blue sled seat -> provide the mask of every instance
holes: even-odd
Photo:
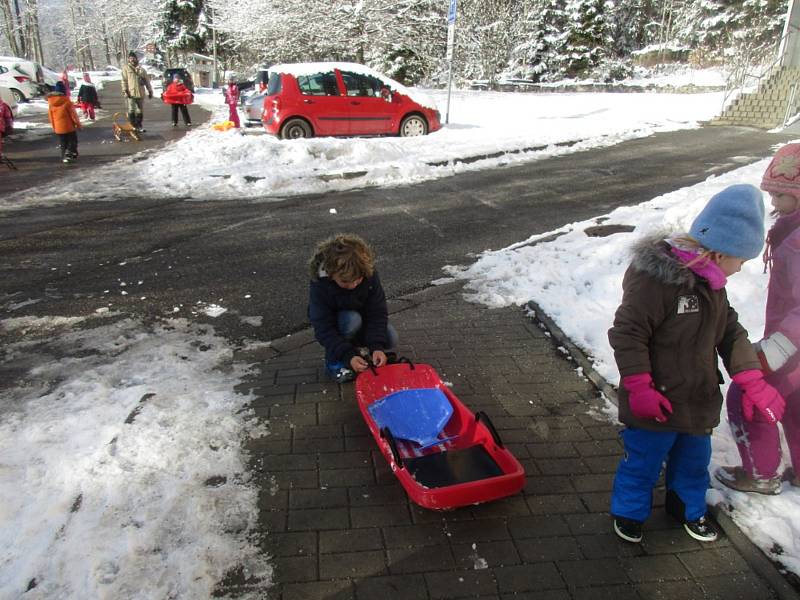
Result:
[[[394,392],[369,405],[368,410],[379,429],[388,428],[394,437],[415,442],[425,449],[453,438],[439,439],[441,433],[453,414],[453,407],[445,394],[439,388],[416,388]]]

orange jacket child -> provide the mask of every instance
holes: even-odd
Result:
[[[48,113],[50,123],[54,131],[58,136],[60,141],[62,161],[68,164],[78,157],[77,146],[77,131],[80,127],[80,121],[73,105],[69,98],[65,95],[63,82],[58,81],[55,87],[55,91],[47,96],[49,108]]]

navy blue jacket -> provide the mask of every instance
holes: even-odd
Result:
[[[359,344],[368,347],[370,351],[384,350],[387,346],[388,311],[384,292],[377,271],[374,271],[372,277],[364,279],[358,286],[351,290],[340,287],[330,277],[322,276],[311,281],[309,298],[308,315],[314,330],[316,340],[325,347],[327,358],[347,364],[357,354],[356,345],[342,337],[337,326],[337,316],[340,311],[356,311],[362,316],[362,327],[358,335]]]

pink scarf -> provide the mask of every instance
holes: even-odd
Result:
[[[690,270],[703,279],[707,280],[712,290],[718,290],[723,288],[727,282],[727,278],[718,265],[708,257],[703,258],[699,258],[699,251],[679,248],[675,246],[671,246],[671,251],[681,263],[687,266]]]

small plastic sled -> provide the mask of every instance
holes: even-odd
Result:
[[[440,510],[487,502],[517,493],[523,488],[525,480],[524,468],[504,446],[499,435],[484,412],[472,413],[452,392],[429,365],[411,363],[404,359],[401,363],[368,370],[359,375],[355,385],[356,397],[363,416],[382,453],[412,501],[425,508]]]

